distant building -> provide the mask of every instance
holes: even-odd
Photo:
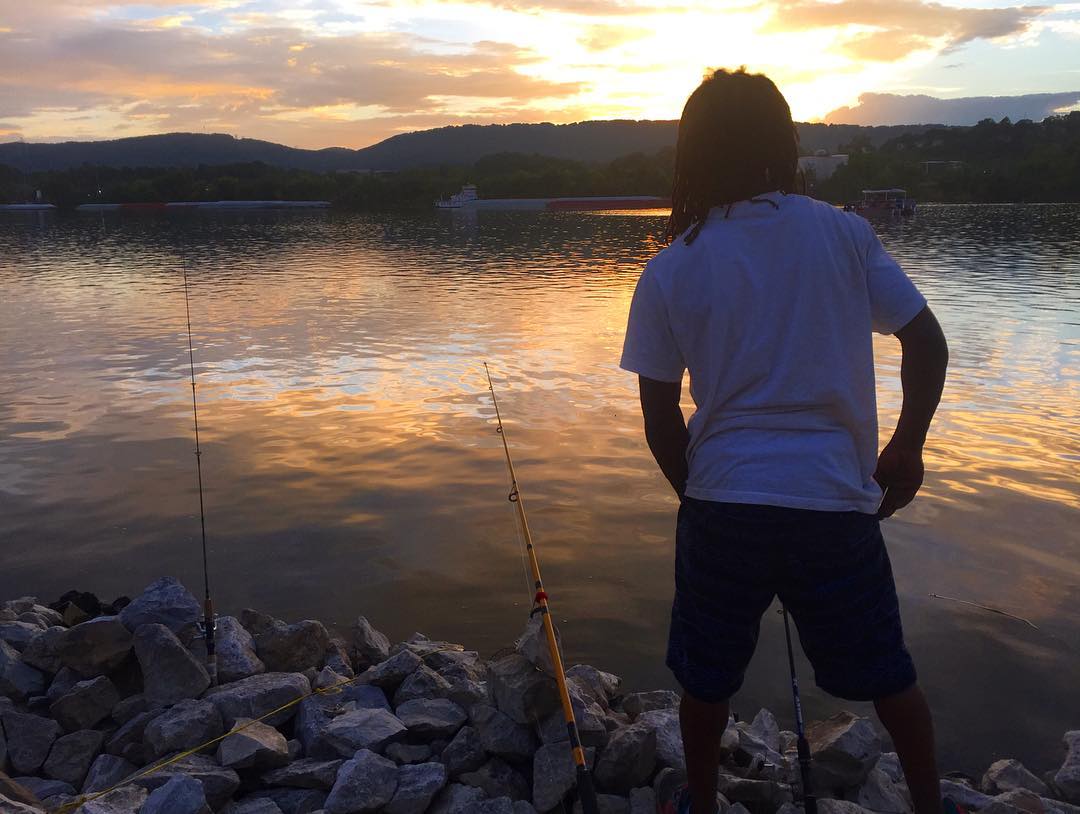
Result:
[[[947,171],[957,170],[963,167],[965,162],[958,160],[933,160],[920,162],[925,175],[929,175]]]
[[[844,154],[829,155],[823,150],[819,150],[817,154],[810,156],[800,156],[798,160],[800,170],[808,176],[812,176],[814,180],[821,181],[827,179],[840,167],[848,164],[848,155]]]

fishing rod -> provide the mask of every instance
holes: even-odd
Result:
[[[567,686],[563,663],[550,613],[548,595],[544,588],[537,557],[530,533],[524,506],[488,365],[485,361],[484,366],[497,418],[497,432],[501,437],[511,484],[508,500],[514,504],[525,545],[535,590],[533,613],[540,613],[552,663],[577,774],[577,787],[584,814],[598,814],[598,803],[592,778],[581,743],[571,700]]]
[[[212,687],[217,684],[217,668],[215,639],[216,621],[210,589],[202,471],[201,466],[201,454],[192,339],[187,264],[185,259],[183,266],[183,274],[191,389],[194,421],[195,450],[200,516],[202,558],[204,582],[204,616],[200,628],[206,644],[206,664]]]
[[[786,607],[781,606],[785,631],[786,645],[790,671],[796,727],[798,759],[802,783],[802,792],[805,814],[817,814],[817,802],[812,790],[811,763],[811,754],[805,731],[805,726],[791,637],[789,619]]]

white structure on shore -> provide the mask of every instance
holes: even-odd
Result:
[[[830,177],[839,167],[848,164],[848,154],[837,154],[829,155],[823,150],[819,150],[814,156],[799,156],[799,168],[804,174],[813,175],[814,179],[821,181]]]

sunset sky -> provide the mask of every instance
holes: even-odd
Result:
[[[787,96],[797,119],[815,120],[871,91],[951,97],[1080,91],[1080,2],[1019,5],[1003,0],[831,0],[282,0],[0,0],[0,141],[106,138],[175,131],[224,132],[305,147],[364,146],[396,133],[450,124],[579,120],[605,118],[677,118],[683,101],[707,67],[745,65],[773,76]]]

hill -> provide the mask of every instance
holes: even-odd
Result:
[[[468,166],[488,155],[513,153],[600,163],[636,153],[652,154],[675,143],[678,122],[613,120],[560,124],[462,125],[401,134],[363,149],[330,148],[309,151],[255,139],[237,138],[224,134],[177,133],[88,142],[39,143],[11,142],[0,145],[0,163],[24,172],[65,170],[85,166],[162,168],[230,165],[257,162],[276,167],[317,172],[342,171],[395,171],[444,165]],[[809,154],[822,149],[833,153],[843,144],[859,141],[876,147],[900,135],[925,132],[929,126],[869,127],[815,123],[798,125],[803,150]]]

